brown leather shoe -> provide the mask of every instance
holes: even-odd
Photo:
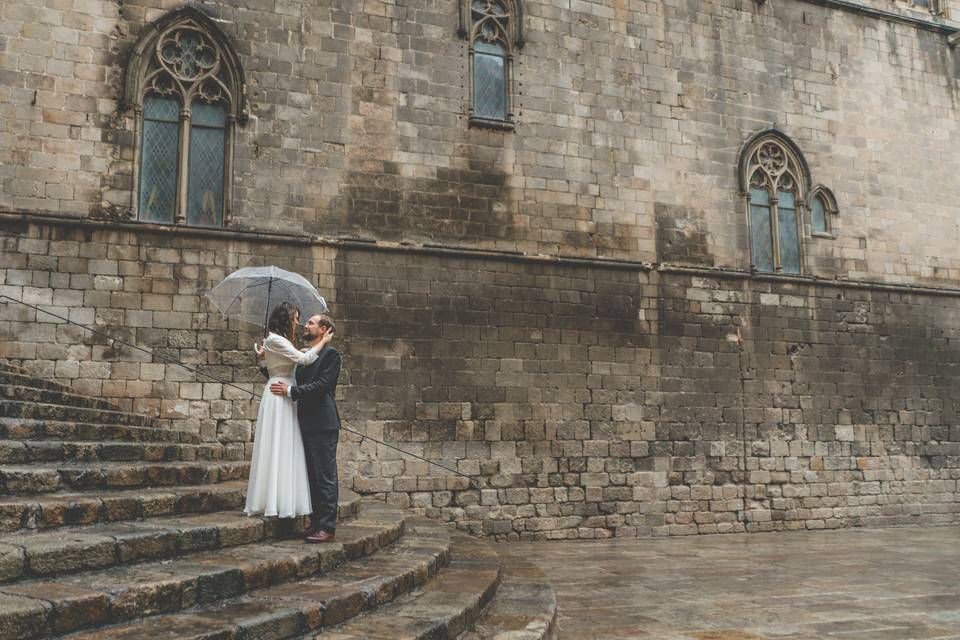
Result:
[[[330,543],[335,541],[335,534],[320,530],[305,537],[307,543],[315,543],[319,544],[326,543]]]

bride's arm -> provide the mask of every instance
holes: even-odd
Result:
[[[317,358],[318,353],[323,346],[322,344],[318,344],[304,352],[299,351],[290,341],[283,337],[276,334],[270,334],[266,339],[264,343],[265,349],[280,355],[294,362],[299,365],[307,365],[313,363]]]

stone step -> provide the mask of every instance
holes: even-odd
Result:
[[[16,401],[38,403],[70,407],[89,408],[118,412],[122,410],[114,404],[99,398],[75,394],[71,392],[58,389],[41,388],[28,384],[13,384],[7,383],[0,379],[0,402],[4,402],[9,400]],[[24,382],[29,383],[33,381],[28,379]]]
[[[396,542],[404,531],[404,513],[378,503],[364,503],[356,519],[339,525],[336,542],[318,545],[305,544],[301,539],[263,542],[189,555],[177,560],[122,567],[49,580],[24,582],[11,585],[0,585],[0,628],[10,640],[51,637],[85,628],[128,622],[140,618],[177,612],[194,607],[206,607],[256,591],[329,572],[347,562],[366,557]],[[96,634],[121,633],[122,626],[77,636],[101,637]]]
[[[243,510],[248,480],[236,480],[213,484],[205,484],[183,487],[155,488],[97,492],[41,494],[33,496],[14,496],[0,499],[0,532],[8,533],[20,530],[47,530],[61,527],[125,521],[134,521],[156,517],[236,510]]]
[[[0,384],[9,385],[17,385],[64,392],[65,393],[73,393],[72,389],[68,386],[21,371],[12,370],[0,366]]]
[[[28,371],[19,365],[13,363],[5,359],[0,361],[0,370],[7,371],[24,374],[25,375],[31,375]]]
[[[374,610],[425,584],[449,562],[450,531],[442,525],[420,518],[410,518],[402,539],[391,546],[353,562],[346,563],[322,575],[259,590],[243,597],[226,600],[214,606],[199,607],[180,614],[159,616],[128,624],[69,636],[73,640],[155,638],[164,639],[185,638],[290,638],[349,620],[366,611]]]
[[[29,377],[33,379],[44,379],[37,374],[29,371],[21,366],[13,364],[7,361],[0,361],[0,372],[19,375]]]
[[[219,444],[204,444],[200,445],[163,442],[66,441],[62,440],[0,440],[0,464],[13,464],[18,465],[57,462],[113,462],[136,461],[159,462],[189,461],[244,460],[244,447],[229,447]]]
[[[0,417],[0,438],[11,440],[44,440],[48,439],[123,442],[166,442],[188,444],[200,444],[201,440],[197,434],[149,427],[112,424],[104,424],[93,422],[34,419],[14,417]]]
[[[501,581],[493,599],[483,611],[479,619],[469,630],[458,636],[457,640],[551,640],[555,637],[557,608],[556,596],[543,571],[534,564],[514,553],[504,551],[503,547],[498,547],[498,553],[501,565]]]
[[[341,625],[305,637],[317,640],[452,640],[478,619],[483,608],[491,601],[500,581],[500,566],[497,554],[489,543],[462,533],[452,534],[449,566],[434,579],[418,589],[397,599],[392,603]]]
[[[212,484],[178,487],[99,492],[51,494],[0,499],[0,533],[55,530],[64,527],[139,521],[168,516],[203,514],[242,510],[245,504],[247,479]],[[341,499],[354,494],[348,490],[341,489]],[[341,518],[345,516],[341,503]]]
[[[288,534],[303,530],[306,520],[301,518],[280,522],[277,518],[247,517],[241,511],[153,518],[148,520],[63,529],[47,532],[33,532],[5,535],[0,542],[0,583],[31,578],[46,578],[126,564],[173,558],[194,552],[253,543],[279,536],[278,527],[285,527]],[[356,513],[359,497],[348,493],[340,503],[338,516],[349,516]]]
[[[233,461],[196,461],[189,462],[109,463],[54,463],[42,466],[32,466],[0,465],[0,495],[25,495],[66,491],[98,490],[164,486],[209,484],[248,477],[249,462]]]
[[[146,416],[130,413],[100,409],[23,401],[4,400],[0,405],[0,417],[68,421],[146,427],[154,426],[152,419]]]

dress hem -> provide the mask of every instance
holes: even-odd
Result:
[[[248,517],[258,516],[269,517],[291,518],[307,516],[312,514],[312,511],[308,512],[298,513],[291,515],[279,515],[277,512],[269,513],[262,511],[256,511],[258,510],[250,511],[244,510],[244,514]]]

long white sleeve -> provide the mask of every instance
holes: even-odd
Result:
[[[317,359],[320,345],[316,345],[305,352],[300,351],[287,339],[277,334],[269,333],[264,342],[264,347],[271,352],[282,356],[299,365],[307,365],[312,363]]]

